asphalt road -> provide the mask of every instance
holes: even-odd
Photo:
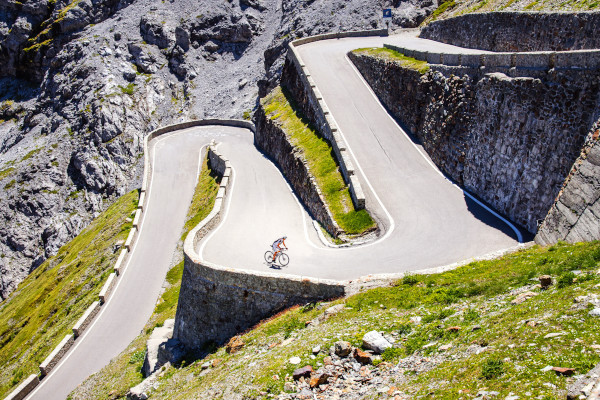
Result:
[[[140,233],[125,269],[112,295],[92,324],[60,363],[27,398],[45,400],[63,399],[85,378],[99,370],[123,350],[141,331],[152,312],[178,241],[196,181],[200,149],[212,139],[217,140],[221,152],[230,159],[234,169],[233,180],[223,223],[198,245],[201,254],[208,261],[227,266],[266,271],[274,271],[262,258],[273,239],[287,234],[291,263],[282,272],[315,277],[342,279],[353,278],[369,274],[407,271],[443,265],[513,246],[517,243],[511,228],[470,199],[458,188],[444,178],[387,114],[346,58],[345,53],[354,48],[381,45],[384,41],[406,44],[417,40],[415,46],[435,46],[406,35],[392,38],[360,38],[323,41],[300,46],[300,52],[349,145],[360,168],[359,177],[367,196],[367,205],[385,232],[376,242],[350,249],[332,249],[321,244],[310,219],[275,166],[254,148],[252,133],[241,128],[218,127],[193,128],[166,135],[150,143],[154,168],[147,206]]]
[[[385,235],[373,243],[352,248],[332,249],[321,245],[305,213],[298,208],[293,213],[293,203],[274,173],[259,163],[255,156],[223,143],[222,150],[236,168],[228,212],[222,224],[198,246],[201,256],[209,262],[230,267],[266,271],[274,271],[262,258],[272,241],[286,234],[291,262],[282,272],[318,278],[351,279],[370,274],[402,272],[445,265],[515,246],[517,242],[515,232],[505,223],[490,213],[442,175],[419,146],[415,145],[387,113],[346,57],[348,51],[362,47],[380,46],[384,43],[394,43],[432,50],[447,50],[455,47],[417,38],[411,33],[392,37],[350,38],[321,41],[299,46],[299,52],[321,92],[354,155],[356,165],[360,166],[359,178],[367,196],[367,206],[385,231]]]
[[[252,133],[244,129],[224,127],[203,127],[184,130],[163,136],[154,141],[150,142],[154,168],[147,206],[143,216],[141,230],[123,274],[119,278],[111,296],[84,335],[76,340],[74,346],[55,368],[27,398],[45,400],[62,400],[86,378],[99,370],[120,353],[138,336],[152,313],[182,231],[183,225],[196,183],[201,148],[213,139],[219,140],[223,137],[242,136],[249,137]]]

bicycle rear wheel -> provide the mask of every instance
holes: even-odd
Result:
[[[284,267],[288,265],[289,263],[289,256],[286,254],[282,252],[279,256],[279,262],[282,267]]]
[[[273,263],[273,252],[271,251],[267,251],[264,255],[265,261],[268,263]]]

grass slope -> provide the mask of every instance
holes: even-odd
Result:
[[[231,399],[270,398],[281,393],[295,368],[309,364],[319,368],[326,354],[321,352],[313,360],[311,349],[318,344],[326,350],[337,340],[347,340],[360,347],[363,334],[374,329],[396,338],[395,349],[387,351],[371,368],[383,377],[382,386],[393,387],[407,398],[437,398],[446,399],[471,398],[480,390],[499,391],[497,398],[504,398],[511,392],[537,399],[564,398],[568,378],[541,369],[548,365],[575,368],[577,373],[585,373],[600,361],[598,320],[588,315],[590,305],[574,303],[576,296],[600,294],[600,242],[570,245],[560,244],[547,248],[536,247],[494,260],[476,262],[439,275],[409,275],[391,287],[374,289],[333,303],[296,307],[262,324],[241,337],[246,344],[240,352],[230,355],[222,347],[206,358],[180,368],[168,368],[150,395],[150,399]],[[305,323],[322,315],[324,309],[335,303],[346,304],[342,311],[316,326]],[[537,276],[550,273],[558,283],[545,292],[536,287]],[[536,295],[520,305],[510,304],[517,294],[532,290]],[[388,398],[385,394],[372,388],[364,393],[363,398]],[[291,365],[286,361],[293,356],[302,357],[301,365]],[[401,368],[392,374],[388,362],[400,364]],[[111,385],[103,392],[92,398],[107,398]],[[112,379],[117,380],[123,371],[114,369]],[[332,392],[325,392],[323,398],[336,398]],[[558,337],[544,338],[549,333],[562,333]],[[204,361],[210,361],[212,367],[202,368]],[[439,349],[444,345],[451,345],[451,349]],[[459,327],[451,332],[448,327]]]
[[[424,25],[434,20],[476,12],[509,11],[568,11],[572,12],[583,11],[592,11],[600,9],[600,0],[444,0],[439,2],[439,6],[422,24]]]
[[[283,91],[281,87],[277,87],[261,101],[268,118],[277,122],[288,136],[291,143],[300,150],[301,154],[308,162],[309,171],[314,177],[336,222],[348,234],[359,234],[375,227],[375,223],[366,210],[355,210],[347,187],[340,172],[331,147],[328,142],[317,133],[302,116],[291,98]]]
[[[97,373],[86,380],[70,395],[68,399],[111,399],[124,398],[128,390],[142,381],[141,369],[145,355],[146,342],[154,328],[163,324],[166,319],[174,318],[176,311],[184,264],[182,260],[168,272],[166,277],[167,287],[157,303],[153,314],[147,323],[144,332],[131,343],[126,350],[112,360],[110,364]],[[186,236],[188,232],[208,215],[213,208],[219,186],[219,178],[209,169],[208,158],[204,163],[188,213],[182,238]]]
[[[397,51],[386,48],[362,48],[352,51],[358,55],[365,55],[380,58],[385,60],[392,61],[399,63],[401,66],[415,70],[422,74],[428,72],[430,68],[428,63],[425,61],[421,61],[411,57],[409,57]]]
[[[71,328],[91,303],[97,300],[97,296],[105,280],[112,271],[112,267],[118,255],[113,252],[113,247],[118,240],[126,239],[132,223],[125,221],[137,207],[138,192],[134,191],[121,197],[74,239],[60,249],[57,255],[47,260],[23,281],[7,300],[0,304],[0,398],[5,396],[29,374],[38,372],[38,366],[50,353],[66,334],[71,333]]]

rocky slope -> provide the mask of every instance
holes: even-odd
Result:
[[[154,2],[147,0],[86,0],[26,1],[0,0],[0,89],[0,222],[0,298],[4,299],[23,278],[80,231],[117,196],[138,185],[140,180],[143,136],[158,126],[187,119],[217,117],[248,117],[257,100],[258,85],[263,91],[275,85],[279,77],[287,42],[298,37],[332,31],[375,28],[381,24],[380,10],[391,1],[230,0],[226,2],[177,0]],[[437,5],[437,0],[393,2],[395,21],[398,26],[417,26]]]

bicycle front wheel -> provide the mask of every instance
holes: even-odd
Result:
[[[289,263],[289,257],[287,254],[283,253],[282,252],[279,256],[279,262],[282,267],[284,267],[288,265]]]
[[[264,255],[265,261],[268,263],[272,263],[273,261],[273,252],[271,251],[267,251]]]

